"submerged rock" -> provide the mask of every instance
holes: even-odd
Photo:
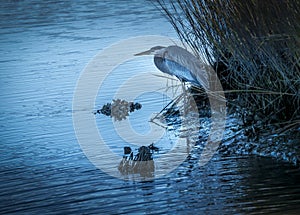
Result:
[[[153,144],[152,144],[148,146],[142,146],[138,148],[138,153],[134,156],[131,148],[126,146],[125,148],[124,146],[124,155],[118,167],[119,172],[123,175],[127,175],[128,176],[137,174],[144,178],[144,177],[148,178],[152,178],[154,175],[155,166],[152,154],[153,154]]]
[[[152,154],[149,147],[143,146],[142,146],[138,149],[138,153],[135,157],[134,160],[137,161],[144,161],[153,160]]]

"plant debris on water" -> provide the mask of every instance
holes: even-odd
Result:
[[[114,120],[118,121],[125,120],[129,115],[129,113],[133,112],[142,108],[142,106],[140,103],[128,102],[125,100],[117,99],[115,100],[114,100],[110,103],[108,103],[102,106],[102,108],[95,111],[94,114],[102,114],[114,118]]]

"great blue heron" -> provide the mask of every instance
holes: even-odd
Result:
[[[204,67],[204,64],[199,61],[195,56],[183,48],[176,46],[170,46],[166,47],[160,46],[156,46],[148,50],[134,55],[136,56],[147,55],[154,55],[154,62],[156,67],[161,71],[170,75],[174,75],[181,81],[185,82],[189,82],[193,85],[198,87],[202,87],[207,90],[209,86],[208,79],[208,75]]]

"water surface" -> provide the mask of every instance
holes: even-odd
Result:
[[[177,37],[172,27],[149,2],[137,0],[107,1],[67,1],[3,0],[0,7],[0,51],[1,55],[0,68],[0,138],[0,211],[4,214],[14,213],[27,214],[58,214],[142,213],[146,214],[165,213],[200,213],[210,214],[276,212],[297,214],[300,201],[299,172],[291,172],[292,168],[274,160],[254,157],[233,157],[217,154],[205,167],[199,167],[197,163],[199,156],[196,151],[180,166],[165,177],[142,183],[119,180],[108,175],[95,167],[85,156],[78,143],[74,132],[72,120],[72,100],[77,81],[84,67],[98,52],[111,44],[128,37],[153,34]],[[144,107],[138,112],[133,113],[139,119],[153,108],[158,109],[167,101],[158,96],[141,98]],[[117,153],[121,153],[124,142],[112,136],[108,141]],[[132,63],[123,65],[124,76],[141,71]],[[98,106],[112,100],[110,90],[96,101]],[[112,120],[109,118],[96,118],[100,128],[104,133],[110,131],[109,123],[101,124],[101,120]],[[152,62],[142,61],[145,68],[151,68]],[[143,132],[147,131],[148,122],[142,127],[136,126]],[[165,138],[164,142],[166,150],[170,143]],[[108,80],[108,84],[119,84]]]

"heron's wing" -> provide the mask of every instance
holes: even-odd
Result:
[[[183,48],[182,48],[178,46],[170,46],[165,49],[166,52],[164,56],[167,60],[175,62],[185,69],[186,70],[182,70],[182,72],[187,72],[186,77],[191,80],[196,80],[203,88],[208,89],[209,87],[209,75],[205,64],[202,62],[192,54]],[[179,73],[181,74],[179,75],[185,75],[183,74]]]
[[[192,85],[200,87],[201,85],[197,79],[191,72],[191,71],[187,69],[187,68],[176,62],[169,60],[166,59],[165,62],[167,69],[168,67],[169,74],[174,75],[178,78],[183,81],[190,82]]]

